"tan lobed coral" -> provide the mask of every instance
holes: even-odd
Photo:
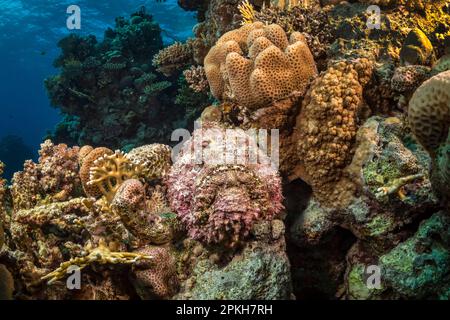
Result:
[[[251,109],[255,109],[287,96],[294,91],[305,91],[310,80],[317,72],[313,57],[302,35],[296,32],[292,33],[289,39],[281,27],[274,24],[266,26],[260,22],[246,24],[238,29],[225,33],[210,50],[204,61],[205,72],[213,95],[219,100],[232,101]]]
[[[330,205],[336,205],[335,200],[332,195],[335,190],[335,184],[340,180],[342,171],[352,160],[353,146],[359,122],[359,118],[362,113],[364,105],[363,96],[363,86],[369,81],[372,69],[370,61],[366,59],[358,59],[354,61],[339,61],[333,64],[313,82],[304,100],[301,111],[297,118],[296,129],[293,138],[297,142],[298,164],[291,179],[300,177],[312,186],[313,191],[318,200],[325,202]]]
[[[415,92],[409,103],[408,116],[409,123],[414,134],[418,140],[430,154],[433,160],[433,167],[431,179],[434,187],[447,199],[450,192],[450,98],[450,71],[445,71],[424,82]]]
[[[126,154],[126,158],[130,160],[133,163],[141,167],[142,172],[142,176],[149,181],[156,179],[162,179],[167,173],[172,163],[171,158],[172,151],[170,147],[166,145],[162,144],[155,143],[155,144],[146,145],[132,149]]]
[[[178,289],[179,284],[176,272],[175,261],[168,249],[161,247],[156,247],[148,246],[138,250],[136,253],[139,254],[153,257],[153,261],[140,261],[132,266],[132,270],[134,277],[133,281],[137,292],[142,299],[148,299],[154,297],[162,299],[167,299],[174,295]]]
[[[80,179],[78,175],[79,166],[78,163],[78,147],[69,148],[64,144],[54,145],[50,140],[46,140],[41,146],[39,153],[40,156],[37,164],[30,160],[25,161],[24,170],[15,173],[13,177],[11,190],[14,209],[28,209],[33,207],[41,202],[52,201],[64,201],[80,195],[81,187]]]

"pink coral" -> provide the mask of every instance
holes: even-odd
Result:
[[[208,91],[209,87],[209,84],[207,79],[206,76],[205,70],[203,66],[192,66],[184,71],[183,70],[183,74],[190,88],[196,92],[204,92]]]
[[[150,261],[139,261],[133,265],[133,272],[135,279],[134,284],[138,293],[144,300],[155,296],[162,299],[169,298],[175,294],[179,286],[176,272],[175,261],[169,251],[163,247],[154,247],[148,246],[138,250],[138,253],[148,255],[155,258]]]
[[[81,183],[78,174],[79,167],[78,158],[79,147],[68,148],[65,144],[54,145],[50,140],[46,140],[41,146],[39,153],[40,156],[37,164],[28,159],[24,165],[24,170],[14,174],[12,188],[12,193],[14,205],[16,209],[28,209],[33,207],[46,198],[50,198],[55,201],[64,201],[79,195],[81,188]]]
[[[192,238],[210,244],[214,243],[232,247],[247,237],[255,222],[272,219],[279,213],[282,208],[281,182],[277,172],[271,165],[270,159],[256,145],[253,139],[242,130],[227,130],[219,128],[199,129],[193,132],[193,136],[182,149],[179,157],[173,166],[167,179],[169,200],[173,209],[177,212]]]

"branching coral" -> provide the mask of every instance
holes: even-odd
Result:
[[[205,70],[213,95],[221,101],[233,101],[244,107],[255,109],[287,96],[294,91],[304,92],[310,80],[317,72],[313,57],[302,35],[298,33],[293,33],[288,41],[287,36],[281,27],[277,25],[266,26],[260,22],[247,24],[238,29],[228,32],[221,37],[207,55],[204,62]]]
[[[204,68],[201,66],[192,66],[184,71],[183,70],[183,74],[190,88],[196,92],[204,92],[208,91],[209,87],[209,86]]]
[[[53,200],[56,201],[64,201],[76,196],[80,195],[81,187],[81,183],[78,174],[79,167],[78,162],[78,147],[69,148],[64,144],[54,145],[50,140],[46,140],[41,146],[39,153],[40,156],[37,164],[28,159],[24,165],[24,170],[14,174],[11,188],[13,203],[15,209],[27,209],[31,208],[40,202]]]
[[[248,0],[243,0],[238,6],[239,11],[242,17],[242,24],[250,24],[254,22],[255,22],[255,10],[253,6]]]
[[[153,66],[157,68],[157,70],[167,76],[171,75],[178,70],[182,69],[183,67],[192,63],[192,56],[193,58],[192,47],[190,42],[183,43],[179,42],[175,42],[175,43],[163,49],[156,54],[153,58],[152,62]]]
[[[130,161],[123,152],[117,151],[109,155],[105,154],[93,162],[93,165],[90,169],[90,176],[87,185],[95,185],[109,203],[111,202],[116,192],[125,180],[139,177],[142,173],[141,166]]]
[[[133,265],[132,270],[134,277],[134,284],[137,291],[141,298],[146,299],[151,298],[151,295],[161,299],[167,299],[174,295],[178,289],[178,281],[176,272],[175,261],[170,252],[166,248],[160,247],[144,247],[136,252],[136,254],[154,257],[152,260],[142,260]]]
[[[162,144],[151,144],[135,148],[126,154],[126,158],[130,160],[133,163],[141,168],[142,176],[149,181],[157,179],[162,179],[167,173],[172,163],[171,158],[172,151],[170,147],[166,145]]]
[[[352,159],[352,149],[358,125],[359,117],[362,111],[364,103],[362,95],[364,85],[369,81],[371,73],[371,63],[366,58],[354,61],[340,61],[332,65],[313,82],[304,100],[302,109],[297,119],[295,139],[298,143],[299,163],[297,174],[312,186],[314,193],[320,201],[333,202],[331,195],[334,189],[334,185],[340,178],[343,169]]]
[[[419,141],[430,154],[433,160],[432,181],[433,185],[446,199],[450,193],[450,124],[450,71],[446,71],[435,76],[423,83],[415,92],[409,103],[408,116],[409,122],[412,130]]]
[[[72,266],[78,267],[80,270],[94,263],[103,264],[133,264],[140,260],[153,260],[155,256],[148,254],[143,254],[127,252],[111,252],[109,248],[102,242],[97,248],[86,248],[87,251],[85,256],[73,258],[61,264],[60,267],[41,278],[41,280],[47,280],[49,285],[67,275],[67,270]]]
[[[282,199],[280,181],[277,172],[270,166],[270,161],[255,144],[254,140],[247,135],[241,130],[227,130],[215,128],[205,130],[199,129],[194,132],[193,136],[182,149],[180,156],[172,167],[167,180],[169,201],[186,227],[191,237],[209,244],[220,244],[233,247],[248,236],[250,230],[255,223],[262,220],[270,220],[278,214],[282,207]]]

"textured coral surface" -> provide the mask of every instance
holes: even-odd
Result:
[[[450,202],[450,8],[448,1],[402,0],[357,1],[187,0],[177,1],[183,9],[195,11],[199,24],[193,29],[194,36],[163,48],[160,28],[143,9],[127,18],[117,18],[115,27],[107,30],[101,43],[91,36],[70,35],[60,41],[61,56],[54,62],[60,73],[45,81],[51,100],[66,116],[53,135],[56,143],[46,140],[41,146],[38,161],[27,160],[10,182],[0,177],[0,299],[89,299],[100,300],[133,299],[313,299],[380,300],[450,299]],[[81,267],[81,290],[67,290],[68,271],[75,266]],[[380,29],[368,26],[368,4],[381,5]],[[174,128],[192,128],[197,117],[202,127],[173,132],[183,143],[167,146]],[[5,167],[0,161],[0,176]]]

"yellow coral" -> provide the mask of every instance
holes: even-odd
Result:
[[[104,242],[101,242],[97,248],[86,247],[87,255],[80,257],[73,258],[68,261],[62,263],[59,268],[41,278],[41,280],[48,280],[47,284],[51,284],[67,275],[67,270],[72,266],[77,266],[80,270],[94,263],[103,264],[133,264],[141,260],[152,260],[153,256],[145,254],[126,252],[111,252]]]
[[[112,201],[116,192],[124,180],[139,177],[141,174],[141,167],[127,159],[125,154],[121,151],[117,151],[110,155],[105,154],[104,156],[94,161],[94,166],[90,168],[90,177],[88,185],[95,185],[102,193],[108,202]]]
[[[250,4],[248,0],[245,0],[239,4],[238,7],[240,13],[243,19],[242,22],[243,26],[245,24],[250,24],[254,22],[255,22],[255,12],[254,8],[252,4]]]

